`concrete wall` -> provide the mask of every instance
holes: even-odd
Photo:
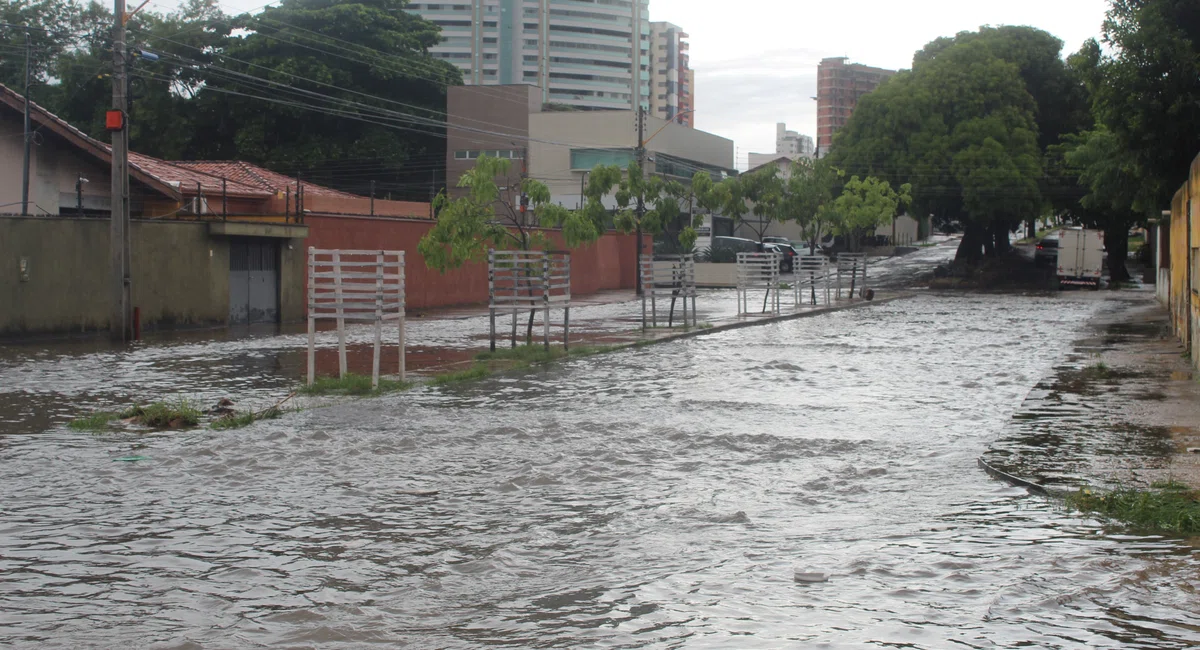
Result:
[[[1186,272],[1189,277],[1188,283],[1190,290],[1188,297],[1191,330],[1190,335],[1191,356],[1194,366],[1200,371],[1200,155],[1194,160],[1190,170],[1187,218],[1188,251]]]
[[[1153,226],[1150,230],[1156,239],[1154,250],[1154,263],[1156,283],[1155,287],[1157,300],[1165,307],[1169,309],[1171,294],[1171,274],[1169,260],[1170,249],[1169,245],[1170,225],[1168,212],[1168,219],[1166,223]]]
[[[1190,302],[1187,271],[1188,267],[1188,222],[1187,217],[1189,188],[1186,184],[1176,194],[1172,203],[1172,209],[1170,242],[1171,274],[1170,281],[1171,291],[1169,305],[1173,331],[1185,345],[1189,344],[1190,332],[1188,317]]]
[[[415,220],[338,216],[309,216],[304,220],[311,232],[304,246],[322,249],[371,249],[402,250],[406,252],[406,287],[409,309],[415,309],[487,303],[488,295],[486,263],[475,263],[444,273],[429,269],[417,249],[418,242],[434,226],[429,220]],[[608,233],[591,245],[572,250],[572,294],[583,295],[603,290],[635,288],[636,278],[636,240],[635,236]],[[561,236],[556,231],[546,231],[551,239],[562,247]],[[652,245],[650,237],[646,237],[644,247],[649,251]]]
[[[0,274],[0,336],[36,333],[66,333],[108,329],[112,300],[108,219],[61,217],[0,217],[0,259],[5,261]],[[174,326],[222,325],[229,319],[229,238],[210,235],[208,223],[196,222],[135,220],[131,223],[133,303],[140,311],[143,329]],[[298,321],[303,315],[305,258],[299,240],[281,240],[279,312],[283,321]],[[26,273],[20,272],[23,259]]]
[[[698,263],[695,266],[696,286],[701,287],[737,287],[736,271],[737,265],[733,263]]]
[[[1188,181],[1175,194],[1171,205],[1169,244],[1170,283],[1167,306],[1170,312],[1173,331],[1190,350],[1193,363],[1200,371],[1200,155],[1191,164]]]

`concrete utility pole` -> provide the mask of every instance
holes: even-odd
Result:
[[[644,182],[647,177],[645,168],[646,160],[645,137],[645,109],[639,104],[637,115],[638,145],[636,152],[638,165],[642,175],[643,187],[638,191],[637,203],[636,246],[637,252],[636,295],[641,296],[643,292],[641,273],[641,257],[643,253],[643,239],[641,225],[645,213],[644,194]]]
[[[127,101],[125,24],[126,18],[125,0],[114,0],[112,99],[113,103],[108,125],[112,135],[110,248],[112,264],[113,309],[110,324],[110,331],[114,340],[127,341],[132,339],[132,311],[130,257],[130,224]]]
[[[31,145],[32,141],[31,134],[30,92],[31,86],[31,39],[27,29],[25,36],[26,44],[25,78],[24,91],[24,153],[22,179],[22,190],[21,215],[28,215]]]

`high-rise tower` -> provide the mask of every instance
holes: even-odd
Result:
[[[468,85],[529,84],[543,88],[543,102],[587,109],[632,109],[649,106],[650,32],[647,0],[459,0],[455,3],[412,3],[407,9],[441,26],[443,41],[431,52],[461,68]]]

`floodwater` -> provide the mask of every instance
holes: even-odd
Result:
[[[976,468],[976,457],[1009,429],[1025,395],[1054,366],[1100,301],[1061,297],[923,295],[906,300],[571,361],[528,374],[399,394],[297,413],[238,431],[96,436],[56,428],[37,434],[0,436],[0,646],[136,647],[689,648],[871,647],[968,648],[1184,648],[1200,644],[1199,563],[1183,541],[1125,534],[989,478]],[[792,580],[795,568],[830,572],[828,583],[802,584]],[[113,462],[132,453],[148,460]]]
[[[204,408],[223,398],[234,398],[239,409],[260,410],[278,401],[302,381],[306,368],[307,333],[302,326],[155,333],[148,340],[121,347],[99,339],[0,345],[0,433],[39,433],[67,423],[79,415],[99,410],[120,410],[131,404],[185,398]],[[477,310],[451,317],[411,318],[406,332],[409,355],[436,355],[487,346],[488,316]],[[640,327],[641,303],[637,300],[592,303],[583,295],[571,312],[572,335],[600,338]],[[871,287],[902,288],[954,256],[954,245],[929,247],[903,257],[871,261],[870,272]],[[731,290],[702,291],[697,303],[700,323],[737,315],[735,291]],[[374,336],[372,326],[360,325],[347,328],[351,357],[360,352],[359,373],[368,374]],[[336,334],[327,331],[318,334],[318,364],[327,363],[328,374],[336,373]],[[384,372],[396,372],[396,358],[386,353],[383,359]]]

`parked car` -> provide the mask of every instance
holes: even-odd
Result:
[[[780,267],[780,271],[786,273],[794,272],[795,263],[798,253],[794,246],[789,243],[769,242],[764,239],[762,246],[765,252],[778,252],[781,256]]]
[[[1042,238],[1037,244],[1035,252],[1035,266],[1048,266],[1053,267],[1057,265],[1060,240],[1057,234]]]
[[[794,267],[795,249],[788,244],[761,243],[750,239],[725,236],[717,236],[712,238],[713,243],[709,256],[710,260],[716,262],[731,262],[736,261],[736,254],[744,252],[777,252],[781,255],[780,267],[782,272],[790,271]]]

